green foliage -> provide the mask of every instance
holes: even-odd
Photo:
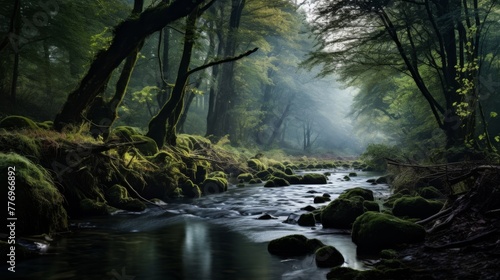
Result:
[[[373,170],[382,172],[387,170],[387,165],[386,158],[392,159],[396,159],[400,157],[401,153],[400,149],[394,146],[389,146],[382,144],[370,144],[366,149],[366,150],[361,157],[366,163],[369,167],[373,168]]]

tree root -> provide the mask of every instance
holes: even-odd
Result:
[[[427,218],[416,222],[416,224],[424,225],[439,218],[443,216],[445,216],[451,212],[453,208],[451,207],[448,208],[437,213]]]

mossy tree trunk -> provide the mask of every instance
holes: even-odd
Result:
[[[116,120],[118,116],[117,111],[126,93],[129,82],[137,61],[138,55],[144,44],[144,40],[142,40],[137,47],[126,59],[121,73],[116,85],[115,93],[111,100],[106,103],[103,98],[96,98],[88,110],[87,114],[87,118],[90,122],[91,126],[91,132],[93,137],[103,136],[104,140],[108,137],[110,132],[110,128]],[[143,11],[144,1],[142,0],[135,0],[132,12],[131,17],[139,15]]]
[[[128,19],[115,28],[115,35],[111,44],[108,49],[99,53],[91,65],[87,73],[81,82],[79,87],[69,95],[67,100],[59,114],[58,113],[54,121],[54,128],[60,131],[68,124],[78,124],[84,122],[83,114],[100,92],[100,89],[104,87],[113,70],[117,68],[124,59],[137,49],[146,36],[160,30],[168,24],[191,13],[203,0],[198,0],[188,1],[178,0],[169,5],[161,3],[156,6],[145,11],[138,17],[133,17]]]
[[[188,74],[195,37],[196,24],[199,14],[198,8],[196,9],[187,17],[186,26],[186,30],[184,38],[184,45],[181,59],[175,84],[169,99],[164,105],[156,116],[152,118],[149,124],[149,129],[146,135],[154,140],[160,149],[165,143],[174,146],[176,145],[176,125],[182,112],[184,104],[185,87],[188,79]]]

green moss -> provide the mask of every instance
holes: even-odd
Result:
[[[380,212],[380,207],[378,203],[374,201],[370,201],[366,200],[364,202],[363,200],[363,205],[366,209],[367,211],[371,211]]]
[[[332,267],[340,266],[344,263],[344,259],[342,255],[335,247],[331,246],[326,246],[319,248],[315,253],[315,257],[316,265],[321,268]]]
[[[301,181],[301,184],[326,184],[327,182],[327,178],[323,174],[315,173],[306,173],[308,174],[304,174]]]
[[[212,172],[208,174],[208,178],[222,178],[227,179],[227,174],[222,171],[216,171]]]
[[[40,122],[36,123],[38,127],[43,129],[50,130],[53,128],[53,121],[43,121],[45,122]]]
[[[111,206],[121,209],[129,211],[139,212],[145,210],[146,208],[145,204],[138,200],[130,197],[126,188],[120,185],[116,184],[107,190],[105,194],[106,198]]]
[[[269,253],[283,257],[289,257],[305,255],[309,252],[307,244],[307,240],[308,240],[305,236],[301,235],[289,235],[284,237],[283,237],[270,241],[268,245],[268,249]]]
[[[0,128],[3,128],[9,130],[30,129],[35,129],[39,128],[35,122],[30,119],[26,117],[14,115],[10,116],[8,116],[0,120]]]
[[[135,135],[141,135],[135,128],[128,126],[119,126],[115,128],[114,128],[111,133],[110,136],[113,136],[118,138],[123,141],[132,141],[132,136]]]
[[[272,177],[270,180],[265,183],[264,187],[268,188],[271,187],[279,187],[290,186],[290,183],[285,179],[276,177]]]
[[[286,167],[284,171],[285,173],[285,174],[289,175],[293,175],[294,173],[292,168],[288,167]]]
[[[427,200],[421,197],[417,196],[418,197],[402,197],[398,199],[394,202],[394,206],[392,211],[394,215],[400,217],[404,217],[424,219],[440,211],[443,205],[443,203],[437,201],[433,201]]]
[[[355,221],[352,228],[352,241],[357,245],[359,250],[366,251],[378,251],[396,246],[405,243],[412,243],[424,241],[425,231],[422,226],[398,218],[387,214],[373,212],[369,211],[358,217]]]
[[[364,200],[372,201],[374,200],[373,191],[359,187],[355,187],[357,188],[353,188],[345,190],[339,197],[340,198],[349,199],[355,196],[360,196],[364,198]]]
[[[80,215],[85,216],[96,216],[109,215],[113,212],[112,211],[113,208],[109,206],[104,202],[100,202],[86,198],[86,199],[81,200],[79,206],[80,211]]]
[[[146,136],[140,135],[132,135],[131,137],[132,141],[139,141],[144,142],[146,143],[136,144],[133,146],[136,147],[142,155],[149,156],[155,155],[159,152],[158,147],[155,141],[152,139]]]
[[[254,179],[254,176],[250,173],[242,173],[237,176],[238,181],[243,182],[248,182],[253,179]]]
[[[251,179],[249,182],[249,184],[258,184],[262,183],[262,180],[258,178],[253,178],[255,179]]]
[[[286,170],[286,166],[283,164],[279,162],[274,162],[271,164],[269,165],[274,168],[284,172]]]
[[[272,174],[273,177],[281,178],[286,180],[287,181],[291,184],[300,184],[301,180],[301,177],[297,175],[289,175],[284,172],[279,170],[275,170]]]
[[[311,213],[301,214],[297,222],[298,225],[301,226],[305,226],[312,227],[316,225],[316,221],[313,214]]]
[[[338,198],[331,202],[322,210],[321,219],[323,227],[328,228],[350,228],[352,224],[356,219],[356,218],[364,213],[363,202],[358,200],[353,200]]]
[[[266,170],[262,170],[264,171],[260,171],[255,174],[256,177],[262,180],[267,180],[272,176],[270,172]]]
[[[266,166],[258,159],[249,159],[247,162],[248,167],[256,171],[261,171],[266,170]]]
[[[215,178],[208,178],[202,183],[201,188],[202,194],[206,195],[219,193],[227,191],[228,185],[227,179],[218,177],[213,177]]]
[[[63,206],[64,199],[54,184],[49,174],[46,170],[30,161],[26,158],[17,154],[8,154],[0,153],[0,170],[2,170],[0,177],[3,184],[3,193],[6,197],[10,191],[14,191],[15,195],[15,205],[17,221],[16,224],[16,234],[20,236],[30,234],[52,233],[58,231],[64,231],[67,227],[67,214]],[[15,180],[8,180],[9,176],[8,171],[12,171],[16,174],[10,174],[11,179],[15,175]],[[15,182],[14,187],[11,187],[9,182]],[[3,233],[7,230],[4,226]]]
[[[37,141],[39,140],[19,133],[8,132],[0,133],[0,151],[7,152],[11,152],[32,158],[36,158],[36,159],[40,158],[41,150],[41,144]]]

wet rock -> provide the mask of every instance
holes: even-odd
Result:
[[[327,182],[327,178],[323,174],[313,173],[307,173],[309,174],[304,174],[300,183],[303,184],[326,184]]]
[[[253,179],[254,179],[254,176],[250,173],[242,173],[237,176],[238,181],[243,182],[248,182]]]
[[[402,197],[398,199],[394,202],[394,206],[392,211],[395,216],[402,217],[406,217],[424,219],[439,212],[443,206],[442,202],[427,200],[419,196],[415,197]]]
[[[308,254],[309,250],[307,244],[307,240],[308,240],[305,236],[296,234],[297,235],[290,235],[273,240],[269,242],[268,246],[268,250],[271,254],[283,257],[287,257],[300,256]]]
[[[306,213],[308,214],[304,214],[300,215],[299,220],[298,218],[297,224],[300,226],[307,226],[312,227],[316,225],[316,222],[313,214],[311,213]]]
[[[247,162],[248,167],[256,171],[261,171],[266,170],[266,166],[258,159],[252,158],[254,159],[249,159]]]
[[[326,193],[325,193],[321,196],[329,198],[332,196],[330,194]]]
[[[377,178],[375,182],[378,184],[386,184],[390,182],[392,178],[392,176],[390,175],[384,175],[386,176],[382,176],[378,178]]]
[[[370,183],[376,183],[376,179],[369,179],[365,182]]]
[[[310,190],[306,192],[308,193],[315,194],[315,193],[319,193],[319,192],[314,190]]]
[[[347,175],[350,177],[356,177],[357,175],[357,173],[355,172],[351,172]]]
[[[309,205],[303,208],[300,209],[302,210],[308,211],[310,212],[316,210],[316,208],[312,206]]]
[[[373,191],[366,189],[358,187],[354,188],[353,188],[345,190],[339,197],[340,198],[349,199],[356,196],[360,196],[361,197],[365,200],[372,201],[374,200]]]
[[[351,181],[351,178],[350,177],[346,175],[346,176],[343,177],[343,180],[346,181]]]
[[[271,175],[271,173],[270,172],[266,170],[263,170],[258,172],[254,175],[258,178],[262,180],[268,180]]]
[[[329,197],[320,196],[316,196],[315,198],[314,196],[314,203],[318,204],[327,202],[331,200]]]
[[[266,213],[257,218],[259,220],[267,220],[276,219],[278,218],[267,213]]]
[[[258,178],[253,178],[255,179],[251,179],[249,182],[249,184],[257,184],[262,183],[262,180]]]
[[[191,198],[197,198],[201,197],[201,191],[198,186],[191,181],[192,180],[188,180],[181,185],[182,195]]]
[[[328,228],[350,228],[352,224],[356,219],[356,218],[364,213],[363,201],[339,198],[331,202],[322,210],[321,219],[323,227]]]
[[[209,178],[205,179],[200,188],[202,192],[202,194],[207,195],[221,193],[227,191],[228,185],[227,179],[218,177],[213,177],[215,178]]]
[[[290,186],[290,183],[286,180],[282,178],[279,178],[275,177],[265,183],[264,187],[268,188],[275,187],[279,187]]]
[[[318,239],[314,238],[312,239],[308,239],[306,243],[309,252],[312,253],[316,252],[318,249],[323,247],[326,246],[323,242]]]
[[[373,212],[369,211],[358,217],[355,221],[352,228],[352,240],[358,247],[359,251],[379,251],[383,249],[392,248],[397,245],[408,243],[414,243],[423,241],[425,237],[425,231],[423,227],[414,223],[386,214]]]
[[[146,209],[146,205],[137,199],[130,197],[126,188],[120,185],[116,184],[106,190],[105,196],[110,205],[119,209],[136,212],[140,212]]]
[[[292,213],[293,214],[289,214],[289,215],[285,221],[283,221],[283,223],[292,224],[297,224],[298,220],[300,217],[300,215]]]
[[[326,246],[319,248],[315,253],[315,261],[317,266],[321,268],[333,267],[342,265],[344,263],[344,259],[342,255],[335,247],[331,246]]]

